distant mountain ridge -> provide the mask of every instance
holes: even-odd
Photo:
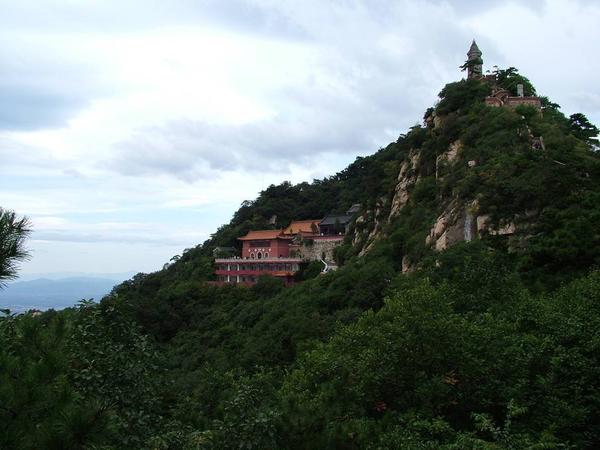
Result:
[[[43,278],[27,281],[20,281],[9,284],[6,288],[0,291],[0,307],[9,309],[13,312],[19,313],[32,309],[44,310],[49,309],[62,309],[75,305],[79,300],[92,298],[97,301],[110,292],[118,280],[105,278],[85,277],[70,277],[56,280]]]
[[[67,271],[63,272],[48,272],[26,273],[19,273],[19,278],[15,282],[31,281],[39,279],[58,280],[73,278],[85,278],[104,279],[108,279],[120,282],[134,276],[138,272],[134,271],[111,273],[80,272],[71,271]]]

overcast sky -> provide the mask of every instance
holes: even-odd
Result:
[[[591,0],[487,1],[475,0],[354,0],[118,0],[0,0],[0,205],[30,217],[35,230],[29,242],[33,258],[22,266],[23,274],[46,272],[116,272],[157,270],[174,255],[205,240],[221,224],[227,222],[243,200],[254,198],[263,187],[286,180],[297,182],[334,174],[360,155],[369,155],[418,122],[445,83],[462,78],[459,68],[474,37],[483,52],[484,68],[515,66],[534,83],[540,93],[560,104],[564,113],[584,112],[596,125],[600,123],[599,45],[600,1]]]

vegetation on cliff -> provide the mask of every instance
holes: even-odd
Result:
[[[197,449],[204,448],[293,449],[352,448],[597,448],[600,443],[600,343],[596,331],[600,326],[600,274],[594,270],[600,261],[600,160],[594,128],[583,115],[564,116],[557,105],[545,98],[542,114],[532,107],[492,108],[482,103],[491,88],[476,78],[447,85],[424,121],[370,157],[360,158],[343,171],[324,180],[268,187],[256,200],[244,202],[229,224],[222,226],[208,241],[176,257],[159,272],[139,275],[118,286],[98,305],[83,302],[78,309],[0,318],[0,448]],[[354,203],[363,204],[359,219],[336,254],[342,267],[337,271],[315,277],[307,268],[304,282],[286,289],[274,279],[266,278],[251,288],[206,285],[212,276],[212,249],[236,244],[235,238],[253,228],[265,228],[275,214],[278,224],[344,210]],[[430,236],[438,218],[467,210],[489,220],[471,242],[456,242],[437,252]],[[500,85],[510,90],[527,80],[512,69],[497,72]],[[515,225],[510,234],[496,232],[508,223]],[[532,145],[542,135],[543,149]]]

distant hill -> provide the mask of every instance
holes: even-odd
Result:
[[[4,289],[0,291],[0,307],[9,309],[13,312],[22,312],[32,309],[44,310],[51,309],[61,309],[75,305],[79,300],[92,298],[98,300],[110,292],[117,281],[113,279],[89,277],[71,277],[62,279],[54,280],[43,278],[27,281],[21,281],[10,284]]]

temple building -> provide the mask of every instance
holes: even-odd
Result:
[[[360,208],[358,204],[351,207],[344,215],[329,215],[322,219],[317,219],[293,221],[284,229],[251,231],[237,240],[242,242],[241,256],[215,257],[215,274],[217,279],[216,284],[255,284],[261,275],[269,275],[283,280],[286,285],[294,284],[294,275],[299,271],[301,262],[320,260],[323,264],[324,270],[332,270],[335,266],[333,255],[333,250],[342,243],[350,223]]]
[[[489,106],[498,107],[507,107],[514,108],[520,105],[527,105],[532,106],[539,110],[542,108],[541,99],[536,96],[525,96],[523,92],[523,85],[517,85],[518,96],[513,96],[511,92],[507,90],[498,88],[493,88],[492,94],[485,99],[485,104]]]
[[[298,235],[307,236],[318,236],[320,232],[319,228],[319,224],[321,221],[321,219],[314,220],[310,220],[292,221],[290,225],[283,230],[283,234],[287,236],[294,236]]]
[[[483,64],[482,53],[474,39],[467,54],[467,61],[463,67],[467,69],[467,79],[479,78],[492,85],[492,92],[490,96],[486,97],[485,102],[486,105],[496,107],[506,107],[515,108],[516,106],[523,105],[533,106],[539,110],[542,108],[541,99],[536,96],[525,96],[523,84],[518,84],[516,96],[508,90],[500,88],[497,84],[496,74],[483,76]]]
[[[223,283],[234,283],[253,284],[257,282],[259,276],[267,274],[282,279],[287,284],[292,283],[294,274],[298,271],[301,259],[296,257],[290,258],[289,251],[292,236],[284,234],[282,230],[260,230],[258,231],[250,231],[244,236],[237,239],[242,242],[241,257],[221,258],[215,258],[217,281]]]

